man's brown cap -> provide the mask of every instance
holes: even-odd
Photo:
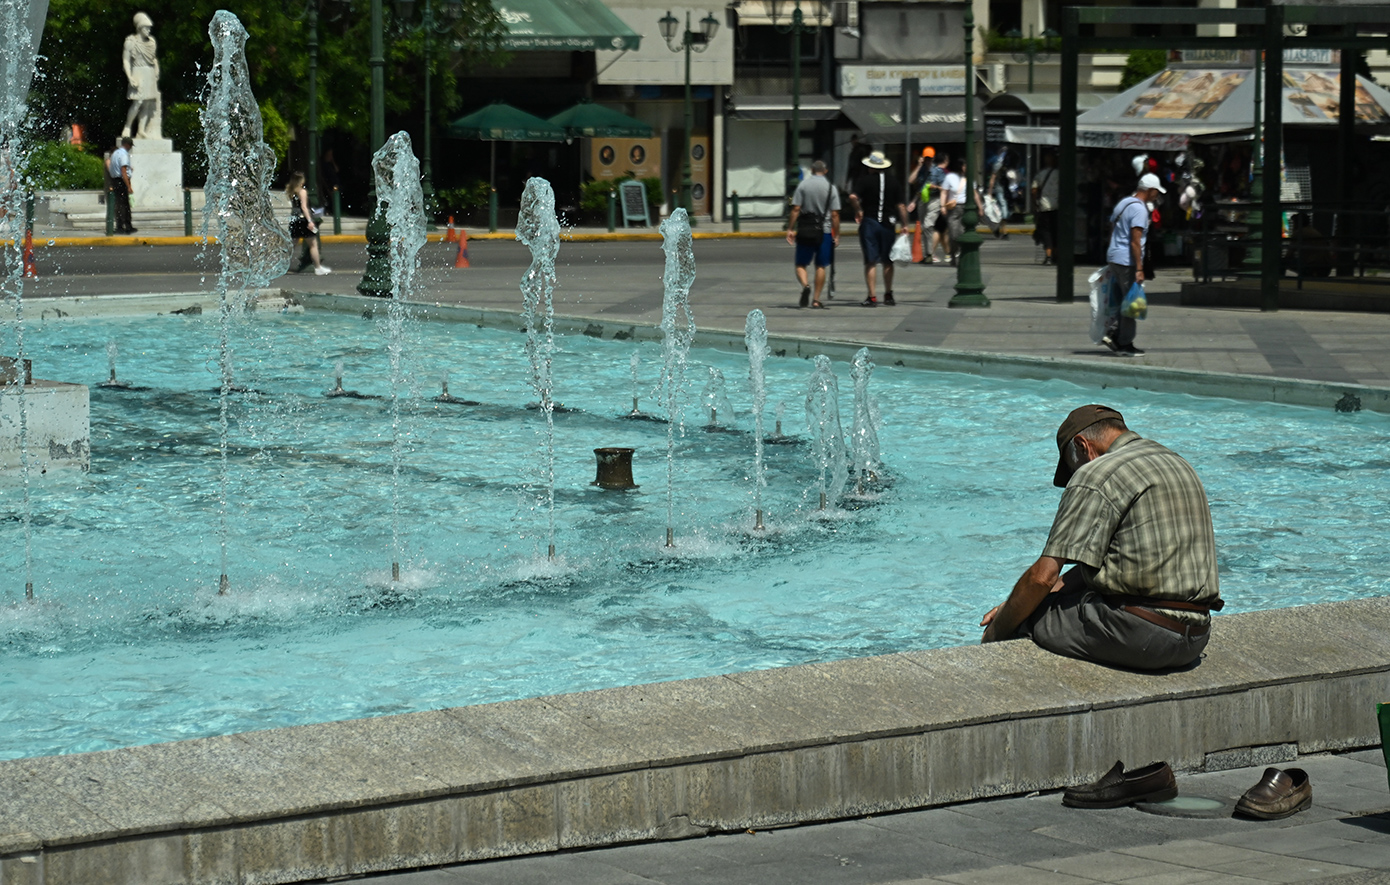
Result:
[[[1054,486],[1065,488],[1074,472],[1066,463],[1066,449],[1072,439],[1086,429],[1103,420],[1116,419],[1123,421],[1123,416],[1117,411],[1104,405],[1093,404],[1080,407],[1072,411],[1062,423],[1057,433],[1057,443],[1059,451],[1059,459],[1054,478]]]

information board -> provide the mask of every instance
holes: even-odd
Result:
[[[647,226],[651,225],[648,210],[645,185],[638,181],[626,180],[619,185],[619,202],[622,210],[624,227],[630,226],[630,222],[637,221]]]

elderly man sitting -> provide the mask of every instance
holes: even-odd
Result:
[[[1020,578],[1006,601],[983,616],[984,642],[1027,637],[1053,653],[1142,670],[1182,667],[1197,659],[1209,641],[1210,611],[1221,609],[1213,528],[1206,494],[1193,468],[1176,453],[1129,430],[1119,412],[1102,405],[1086,405],[1071,412],[1057,433],[1059,457],[1053,484],[1065,489],[1042,555]],[[1063,575],[1061,570],[1068,562],[1077,564]]]

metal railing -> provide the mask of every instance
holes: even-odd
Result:
[[[1279,203],[1285,235],[1279,245],[1283,274],[1293,273],[1299,290],[1306,280],[1327,277],[1342,282],[1390,285],[1390,206],[1385,203],[1291,201]],[[1249,214],[1263,209],[1260,203],[1239,200],[1210,203],[1205,207],[1200,224],[1186,233],[1193,246],[1193,279],[1208,284],[1214,279],[1259,278],[1259,268],[1244,264],[1248,249],[1268,246],[1250,233]]]

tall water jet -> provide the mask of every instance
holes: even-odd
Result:
[[[638,352],[634,350],[630,357],[630,363],[632,402],[632,407],[631,416],[636,416],[640,414],[639,405],[639,373],[640,357]]]
[[[755,531],[764,529],[761,492],[765,484],[763,457],[764,435],[763,428],[766,393],[764,365],[769,353],[765,315],[755,308],[747,316],[745,326],[745,341],[749,359],[749,373],[754,425],[754,478],[755,500]],[[780,413],[778,432],[780,436]]]
[[[402,388],[405,382],[404,363],[406,347],[406,302],[412,292],[419,263],[418,254],[426,241],[426,221],[419,166],[407,132],[398,132],[390,137],[373,156],[372,165],[379,211],[383,211],[389,232],[388,247],[391,275],[391,294],[383,325],[390,366],[390,395],[392,442],[392,520],[392,581],[399,581],[401,552],[400,479],[406,433],[401,416]]]
[[[200,111],[208,166],[201,232],[206,240],[211,226],[218,239],[221,270],[217,283],[219,302],[219,439],[218,528],[220,551],[219,595],[229,591],[227,564],[228,434],[228,400],[233,388],[231,330],[259,289],[288,270],[292,240],[278,222],[268,189],[278,162],[274,153],[264,142],[262,118],[251,86],[245,53],[247,33],[235,14],[219,9],[209,26],[214,58],[206,80],[206,106]]]
[[[872,481],[879,464],[880,450],[876,429],[876,422],[868,391],[868,384],[875,366],[866,347],[856,352],[852,362],[851,377],[853,384],[853,411],[850,449],[853,454],[853,462],[860,491],[866,481]]]
[[[809,379],[806,400],[806,414],[813,455],[818,472],[819,508],[822,512],[837,501],[847,481],[847,454],[838,409],[838,383],[829,358],[822,354],[814,357],[812,374]]]
[[[545,457],[544,466],[547,494],[546,503],[548,515],[548,557],[555,557],[555,525],[554,414],[552,365],[555,350],[554,335],[553,291],[556,283],[555,260],[558,253],[560,227],[556,216],[554,194],[548,181],[534,176],[528,180],[523,193],[515,237],[531,249],[532,262],[520,285],[523,296],[523,319],[527,335],[526,350],[531,370],[531,382],[538,395],[540,408],[545,418]]]
[[[0,192],[0,212],[9,223],[8,244],[2,247],[4,299],[11,302],[14,331],[14,370],[8,381],[6,394],[15,394],[17,407],[19,460],[22,483],[21,521],[23,526],[25,569],[25,599],[33,600],[32,513],[28,415],[25,386],[27,381],[23,320],[23,284],[24,196],[28,189],[16,170],[22,167],[21,126],[27,111],[26,101],[34,72],[34,62],[47,11],[47,0],[5,0],[0,5],[0,37],[4,42],[0,57],[0,174],[7,184]]]
[[[696,273],[691,227],[685,209],[677,208],[660,226],[665,254],[663,312],[661,325],[663,362],[660,385],[661,397],[667,413],[667,518],[666,547],[674,547],[674,435],[678,425],[683,433],[682,398],[688,355],[696,330],[689,303],[689,295]]]

